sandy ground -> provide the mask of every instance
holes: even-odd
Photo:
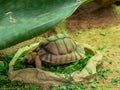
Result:
[[[105,69],[109,69],[113,71],[113,73],[111,73],[108,75],[108,79],[101,81],[99,82],[101,83],[97,85],[101,87],[100,88],[104,87],[108,85],[112,86],[111,87],[111,90],[119,90],[120,88],[120,83],[117,84],[119,85],[112,85],[110,81],[111,81],[111,79],[116,77],[120,77],[120,24],[119,26],[104,28],[106,29],[96,29],[94,28],[93,30],[81,32],[75,31],[77,32],[72,33],[73,38],[78,42],[80,43],[78,44],[86,43],[97,49],[100,47],[106,46],[106,48],[102,50],[99,50],[103,53],[104,57],[103,60],[103,64],[105,68]],[[102,33],[105,33],[105,35],[100,34]]]
[[[111,83],[111,79],[113,78],[120,77],[120,16],[113,7],[109,7],[105,9],[102,9],[98,11],[95,11],[95,7],[91,8],[94,9],[93,11],[91,10],[88,11],[87,9],[93,6],[89,5],[87,7],[85,6],[80,7],[72,16],[67,19],[67,27],[69,31],[68,31],[79,44],[84,43],[86,43],[96,48],[97,49],[100,47],[107,47],[104,49],[100,51],[103,53],[104,57],[103,62],[104,60],[103,64],[105,68],[105,69],[109,69],[113,71],[113,73],[109,73],[108,78],[108,79],[100,81],[101,82],[97,85],[100,87],[100,90],[106,90],[102,88],[106,87],[108,85],[112,86],[110,90],[120,90],[120,83],[119,81],[118,85],[112,85]]]

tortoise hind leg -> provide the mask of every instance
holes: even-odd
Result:
[[[39,56],[38,54],[35,58],[35,64],[36,68],[37,68],[41,69],[42,65],[41,66],[41,61],[39,57]]]

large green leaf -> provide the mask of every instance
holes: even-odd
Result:
[[[9,47],[18,43],[29,39],[34,37],[35,36],[39,35],[47,31],[47,30],[55,25],[72,14],[78,6],[89,0],[80,0],[78,3],[78,0],[0,0],[0,49],[3,49]],[[11,12],[13,13],[10,13]],[[12,20],[14,21],[11,21]]]

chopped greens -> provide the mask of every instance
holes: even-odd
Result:
[[[9,55],[5,56],[5,60],[0,62],[0,78],[1,76],[0,81],[0,89],[14,89],[12,88],[17,89],[17,88],[21,89],[25,89],[36,90],[40,90],[40,87],[37,86],[24,84],[23,82],[16,81],[12,81],[12,82],[8,79],[8,75],[7,75],[9,63],[12,58],[15,55],[13,54],[11,55]],[[56,66],[52,66],[47,64],[43,64],[43,65],[42,69],[48,71],[55,72],[56,75],[60,75],[58,74],[63,73],[68,81],[72,81],[73,80],[70,74],[71,73],[75,71],[80,70],[78,71],[82,70],[88,61],[93,55],[91,53],[87,52],[86,53],[86,58],[83,60],[78,61],[65,65]],[[35,67],[31,65],[28,65],[24,64],[22,60],[23,60],[23,59],[26,54],[27,53],[23,53],[18,59],[15,65],[14,64],[14,69],[16,70],[23,69],[29,67]],[[82,84],[74,85],[68,84],[67,85],[63,85],[58,87],[58,90],[64,90],[61,88],[70,89],[76,89],[80,90],[84,88],[87,88]]]

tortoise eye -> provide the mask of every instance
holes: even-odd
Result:
[[[32,55],[30,54],[26,56],[25,55],[24,61],[25,63],[29,63],[30,64],[32,59]]]
[[[33,52],[31,53],[26,56],[25,55],[24,62],[28,64],[33,64],[34,62],[35,56],[37,55],[36,52]]]
[[[28,63],[28,59],[26,58],[24,58],[23,62],[26,63]]]

